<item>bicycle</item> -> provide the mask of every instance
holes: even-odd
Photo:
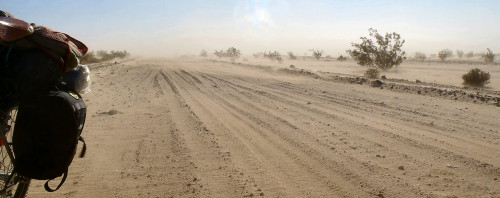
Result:
[[[0,197],[25,197],[32,179],[47,180],[44,187],[46,191],[51,192],[58,190],[65,181],[70,163],[73,159],[78,141],[84,142],[80,157],[83,157],[86,149],[85,142],[81,136],[86,116],[86,106],[82,98],[78,93],[85,93],[89,91],[90,81],[88,66],[79,65],[79,58],[83,57],[88,49],[83,43],[66,34],[52,31],[45,27],[31,24],[13,17],[9,14],[0,10],[0,164]],[[47,182],[62,175],[64,176],[56,189],[51,189]],[[42,137],[50,137],[55,144],[33,143]],[[63,148],[72,149],[57,149],[57,145]],[[31,133],[40,129],[40,133]],[[19,106],[19,116],[16,114]],[[17,118],[19,123],[15,128]],[[34,118],[35,114],[40,117]],[[14,133],[14,129],[19,132]]]
[[[12,143],[13,131],[15,123],[15,119],[17,114],[17,108],[13,107],[9,112],[4,115],[1,115],[2,121],[0,124],[0,158],[1,162],[0,167],[0,182],[1,188],[0,193],[0,197],[7,197],[22,198],[26,196],[31,180],[32,179],[14,173],[14,163],[15,157],[13,152]],[[13,193],[13,189],[16,189],[14,195]]]
[[[13,88],[6,68],[1,68],[2,74],[1,78],[2,88],[1,98],[3,107],[10,110],[4,112],[5,108],[0,110],[0,160],[0,197],[9,197],[22,198],[26,196],[31,180],[32,179],[19,175],[14,172],[14,163],[15,159],[12,140],[16,116],[17,116],[17,106],[14,102],[12,95]],[[2,11],[1,15],[7,15],[7,17],[2,17],[2,26],[0,29],[2,33],[1,37],[2,41],[12,43],[7,53],[6,58],[11,51],[16,41],[33,33],[33,27],[29,24],[23,21],[12,18],[8,18],[9,14]],[[14,195],[13,193],[14,187],[16,189]],[[7,63],[7,58],[5,60]]]

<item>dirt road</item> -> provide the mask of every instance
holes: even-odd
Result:
[[[201,60],[134,60],[117,64],[100,64],[91,66],[93,84],[91,93],[84,95],[89,106],[87,123],[84,133],[88,146],[87,157],[73,161],[66,184],[56,193],[44,193],[42,180],[35,182],[30,190],[29,197],[271,197],[500,197],[500,107],[392,91],[353,84],[333,82],[304,76],[287,74],[272,69]]]

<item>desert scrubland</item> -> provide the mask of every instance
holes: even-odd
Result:
[[[361,77],[366,68],[358,66],[352,61],[339,62],[335,60],[286,60],[282,63],[250,58],[240,59],[233,63],[223,59],[180,58],[176,59],[135,59],[121,62],[91,64],[92,91],[84,96],[89,107],[84,135],[88,145],[87,157],[73,161],[65,186],[55,193],[44,192],[42,181],[33,182],[28,197],[449,197],[500,197],[500,109],[497,105],[500,98],[500,65],[423,62],[405,62],[396,69],[383,73],[387,78],[382,85],[372,86],[374,80]],[[491,73],[491,83],[480,89],[463,89],[460,76],[475,66]]]

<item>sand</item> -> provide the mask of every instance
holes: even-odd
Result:
[[[92,76],[92,91],[84,96],[88,105],[87,123],[83,135],[88,143],[87,157],[75,160],[70,168],[68,179],[59,191],[52,193],[44,192],[42,180],[33,182],[28,197],[450,197],[500,197],[500,109],[492,101],[482,102],[477,98],[472,98],[426,93],[394,88],[390,90],[391,83],[412,87],[421,85],[388,79],[381,88],[371,86],[372,79],[351,81],[339,79],[339,73],[349,76],[362,74],[365,69],[349,62],[301,60],[278,63],[255,60],[240,61],[236,64],[224,61],[195,58],[164,60],[136,59],[122,62],[90,65]],[[474,65],[429,64],[409,63],[401,66],[398,70],[386,73],[387,77],[443,84],[435,89],[459,90],[468,93],[474,91],[495,98],[500,85],[498,77],[493,79],[487,90],[460,90],[461,80],[449,75],[460,75]],[[498,66],[478,65],[483,68],[491,68],[493,77],[500,73]],[[292,71],[282,70],[292,64],[296,66]]]

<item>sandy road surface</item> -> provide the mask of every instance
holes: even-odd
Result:
[[[137,60],[116,64],[92,65],[93,77],[92,92],[85,95],[89,108],[87,125],[84,134],[89,147],[86,158],[75,160],[70,168],[69,177],[62,189],[54,193],[45,193],[41,182],[35,182],[30,191],[30,197],[290,197],[500,197],[500,107],[469,103],[413,94],[407,94],[352,84],[339,83],[226,63],[197,60]]]

